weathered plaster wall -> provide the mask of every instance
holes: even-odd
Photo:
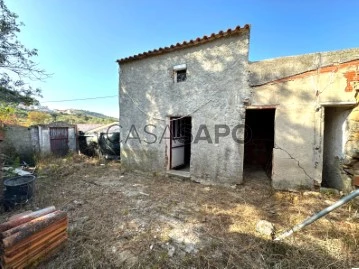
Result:
[[[358,60],[359,56],[359,50],[355,49],[333,53],[320,53],[301,56],[296,56],[263,61],[250,64],[250,83],[252,87],[251,105],[272,105],[277,106],[275,124],[275,146],[273,154],[273,168],[272,183],[275,188],[282,189],[297,189],[303,187],[310,188],[321,184],[323,164],[323,148],[324,106],[329,104],[338,105],[346,103],[355,103],[355,91],[348,91],[346,73],[358,70],[358,62],[354,61],[350,63],[342,61]],[[332,68],[325,68],[324,64],[333,64]]]
[[[72,151],[76,151],[77,147],[76,138],[76,132],[74,127],[72,127],[68,129],[68,142],[69,150]]]
[[[166,140],[159,141],[166,127],[166,121],[171,116],[183,116],[190,115],[192,119],[192,132],[194,137],[201,124],[206,124],[214,144],[203,141],[191,145],[191,162],[190,169],[191,177],[199,181],[208,180],[220,183],[240,183],[242,179],[243,145],[236,142],[229,136],[220,139],[219,145],[214,143],[214,125],[219,124],[227,124],[231,129],[236,125],[244,123],[243,99],[248,97],[249,91],[247,78],[248,48],[248,38],[249,32],[243,32],[243,34],[219,39],[202,45],[172,52],[162,55],[122,64],[120,68],[120,120],[122,128],[121,133],[121,157],[122,165],[127,168],[158,173],[165,173],[169,156],[167,155]],[[173,75],[173,65],[187,64],[187,81],[178,83],[174,82]],[[132,124],[136,127],[141,143],[136,139],[125,140]],[[157,135],[157,141],[152,144],[145,143],[154,140],[153,136],[145,133],[143,127],[149,124],[153,124],[147,129]],[[243,139],[243,129],[239,129],[237,136]]]
[[[32,146],[30,132],[27,127],[17,126],[6,126],[5,129],[5,139],[0,145],[1,149],[1,153],[2,153],[8,156],[14,157],[19,156],[21,161],[25,161],[29,163],[33,163],[34,151]]]
[[[30,129],[30,134],[32,147],[35,153],[39,153],[40,151],[39,135],[39,131],[37,126],[32,126],[28,129]]]
[[[45,126],[38,126],[39,136],[39,142],[40,152],[43,154],[49,154],[51,153],[51,149],[50,136],[49,127]]]

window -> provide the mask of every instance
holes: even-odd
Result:
[[[176,82],[181,82],[186,81],[187,75],[187,68],[186,64],[180,64],[182,65],[177,65],[173,67],[174,75],[175,75],[174,80]]]
[[[186,68],[185,70],[181,70],[177,71],[176,76],[177,83],[178,82],[182,82],[186,80]]]

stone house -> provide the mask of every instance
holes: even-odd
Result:
[[[359,56],[359,49],[322,53],[318,53],[253,62],[248,61],[249,37],[250,28],[246,26],[200,38],[118,60],[120,68],[120,90],[121,158],[123,167],[132,170],[189,177],[195,181],[219,184],[239,184],[254,171],[263,170],[271,180],[273,187],[279,189],[315,188],[322,185],[342,189],[349,188],[353,175],[358,174],[357,153],[356,98]]]

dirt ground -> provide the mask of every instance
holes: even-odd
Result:
[[[69,214],[69,239],[64,249],[48,260],[40,264],[40,268],[250,268],[342,268],[359,267],[358,243],[359,237],[359,219],[358,206],[355,201],[350,203],[282,242],[273,242],[270,237],[256,232],[256,225],[259,220],[267,220],[274,224],[278,233],[298,223],[307,217],[336,201],[339,197],[332,194],[321,194],[314,192],[276,192],[271,189],[269,181],[261,173],[253,172],[245,176],[245,183],[235,188],[204,185],[172,178],[146,176],[122,171],[119,163],[102,163],[98,160],[91,160],[78,156],[61,159],[51,159],[42,161],[39,166],[34,199],[29,205],[9,213],[1,212],[0,221],[6,220],[9,216],[29,209],[33,210],[53,205]]]

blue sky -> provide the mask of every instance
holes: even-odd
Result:
[[[36,61],[53,76],[44,82],[32,82],[34,86],[38,86],[42,89],[44,97],[40,101],[52,108],[73,108],[90,110],[113,116],[118,116],[118,97],[103,99],[53,103],[44,103],[47,101],[118,95],[118,67],[114,60],[152,49],[169,45],[240,25],[251,24],[250,51],[250,61],[306,53],[359,47],[359,19],[357,13],[359,9],[359,1],[355,0],[338,1],[306,0],[286,0],[218,1],[211,0],[203,1],[177,1],[67,0],[4,0],[9,8],[20,16],[19,20],[26,23],[18,37],[28,48],[36,48],[40,51]]]

